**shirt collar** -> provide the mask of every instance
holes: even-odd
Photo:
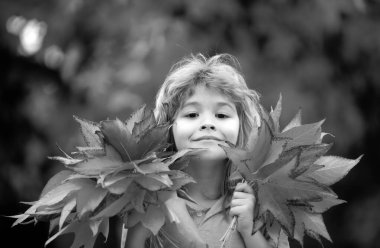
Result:
[[[207,212],[204,218],[201,223],[205,222],[206,221],[213,216],[222,212],[229,208],[230,208],[230,203],[226,204],[224,204],[226,196],[227,195],[224,195],[218,199]],[[190,208],[195,210],[196,211],[200,211],[205,210],[200,207],[200,206],[188,201],[186,201],[187,206]]]

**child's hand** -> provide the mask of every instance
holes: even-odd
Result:
[[[252,231],[253,225],[255,198],[253,190],[247,183],[238,183],[233,194],[231,201],[231,208],[229,213],[231,217],[236,216],[238,217],[237,222],[237,229],[243,236],[248,235],[250,236]]]

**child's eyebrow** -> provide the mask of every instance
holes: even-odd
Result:
[[[218,102],[217,105],[218,107],[222,107],[226,106],[231,108],[234,109],[235,105],[231,103],[227,102]]]
[[[181,107],[194,106],[200,106],[201,104],[199,102],[195,101],[190,101],[192,102],[187,102]]]
[[[216,103],[217,107],[224,107],[224,106],[228,107],[232,109],[234,109],[234,107],[235,105],[231,103],[222,101]],[[197,107],[202,106],[200,105],[202,104],[197,101],[189,101],[191,102],[187,102],[181,107],[183,108],[189,106],[193,106]]]

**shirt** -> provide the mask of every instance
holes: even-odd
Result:
[[[229,206],[224,206],[224,201],[225,197],[221,197],[215,202],[211,208],[207,210],[202,209],[198,206],[187,202],[187,208],[190,215],[193,218],[194,222],[198,228],[200,235],[204,241],[208,244],[209,248],[220,248],[222,243],[220,240],[221,238],[227,230],[232,220],[232,218],[224,213]],[[245,245],[243,239],[240,234],[237,230],[234,230],[225,244],[225,248],[245,248]],[[163,247],[167,248],[178,247],[173,245],[167,241],[163,240]]]
[[[225,197],[223,196],[215,202],[213,206],[207,211],[203,211],[195,206],[188,203],[188,210],[190,215],[193,219],[198,228],[200,234],[204,241],[208,244],[210,248],[220,248],[222,243],[220,240],[227,230],[229,226],[233,219],[228,215],[226,215],[226,209],[230,206],[224,206]],[[236,230],[231,233],[229,239],[225,242],[225,247],[232,248],[244,248],[245,246],[244,242],[241,236],[237,230]]]

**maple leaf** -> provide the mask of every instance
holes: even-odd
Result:
[[[151,129],[157,125],[157,123],[155,119],[153,111],[150,109],[148,110],[144,104],[138,111],[134,112],[126,123],[128,129],[132,134],[132,135],[138,139],[140,139],[147,131]]]
[[[272,109],[270,113],[270,119],[273,126],[273,128],[272,128],[275,132],[279,132],[280,130],[280,118],[282,110],[282,96],[280,93],[279,99],[274,110]]]
[[[296,221],[294,237],[303,247],[303,242],[304,234],[306,233],[310,236],[315,237],[318,241],[318,235],[322,236],[331,242],[332,242],[331,238],[328,233],[324,223],[323,218],[321,214],[315,214],[306,212],[301,209],[297,208],[292,208],[292,211],[294,214]]]
[[[143,106],[142,109],[138,110],[137,114],[133,114],[126,124],[125,124],[118,119],[114,120],[108,120],[100,122],[100,128],[105,141],[116,149],[124,161],[131,161],[143,158],[145,156],[150,152],[153,152],[166,146],[169,124],[158,125],[154,117],[153,111],[147,112]],[[146,118],[141,120],[140,118]]]
[[[60,235],[68,233],[75,233],[73,244],[70,246],[73,248],[79,248],[83,246],[85,248],[92,248],[96,240],[98,233],[102,233],[105,237],[108,236],[109,224],[108,218],[103,220],[97,222],[99,223],[90,222],[86,221],[80,222],[73,222],[67,225],[50,238],[45,242],[45,246],[50,243]],[[94,235],[94,231],[97,233]]]
[[[278,247],[285,248],[290,248],[288,240],[288,237],[281,227],[279,223],[274,221],[268,221],[266,224],[266,231],[268,235],[270,238],[270,246],[273,247],[280,248]],[[269,214],[268,217],[270,216]]]
[[[302,111],[300,108],[299,111],[297,113],[289,123],[283,128],[282,132],[288,131],[289,130],[295,127],[301,126],[302,121],[301,117],[302,113]]]
[[[256,171],[260,167],[267,157],[271,146],[272,140],[268,125],[265,123],[260,126],[258,132],[258,136],[251,132],[248,138],[247,149],[242,149],[234,147],[235,146],[229,143],[230,147],[220,145],[224,150],[229,158],[237,168],[242,177],[248,181],[252,180],[252,173]]]
[[[42,197],[51,190],[62,184],[65,180],[74,174],[72,171],[66,170],[62,170],[49,179],[45,186],[40,194],[40,198]]]
[[[88,147],[102,147],[102,142],[100,138],[97,134],[100,130],[99,128],[99,124],[74,116],[74,119],[80,124],[81,128],[81,132],[84,139]]]
[[[164,203],[162,206],[169,214],[166,215],[170,217],[170,221],[165,222],[160,232],[169,240],[178,247],[191,248],[191,247],[200,248],[204,248],[208,247],[201,237],[197,227],[192,219],[188,213],[185,201],[177,196],[177,195],[170,192],[158,192],[158,196],[160,200]]]
[[[206,247],[206,243],[203,241],[195,224],[188,213],[184,199],[178,197],[175,191],[157,191],[148,193],[149,198],[151,203],[148,208],[146,214],[133,210],[128,215],[124,217],[124,223],[126,227],[131,227],[140,222],[156,236],[155,240],[162,236],[176,246],[187,248],[194,247],[200,248]]]
[[[335,194],[326,187],[316,184],[295,179],[293,179],[292,172],[297,166],[299,162],[298,156],[296,156],[289,161],[281,161],[278,169],[268,175],[265,171],[265,167],[259,169],[256,174],[257,178],[255,181],[257,184],[257,190],[256,192],[259,210],[259,215],[263,215],[267,211],[271,212],[271,213],[281,225],[289,236],[293,236],[294,231],[295,219],[290,207],[292,203],[292,200],[306,200],[327,197],[335,197]]]
[[[108,193],[108,191],[107,190],[100,187],[96,187],[95,182],[91,180],[91,183],[85,187],[84,187],[79,191],[78,192],[76,198],[76,211],[78,214],[78,219],[82,219],[85,214],[93,212],[99,205],[101,203]]]
[[[230,181],[245,180],[252,186],[256,199],[254,218],[255,223],[252,233],[263,228],[267,231],[274,246],[282,248],[289,247],[287,237],[295,238],[302,246],[305,233],[318,241],[320,236],[331,241],[321,214],[332,207],[345,202],[339,199],[329,186],[342,179],[360,160],[361,156],[355,160],[346,159],[334,156],[324,156],[332,145],[323,143],[322,125],[324,120],[310,124],[301,124],[301,109],[295,116],[281,131],[280,122],[282,107],[282,98],[280,94],[279,101],[269,114],[261,107],[260,112],[262,126],[248,136],[248,143],[244,149],[238,148],[230,144],[222,147],[233,164],[236,170],[231,174]]]
[[[321,183],[327,185],[331,185],[337,182],[347,175],[348,172],[361,160],[362,156],[354,160],[339,157],[335,156],[321,156],[314,164],[323,165],[323,167],[308,174],[307,176],[312,178]]]
[[[60,179],[61,179],[67,176],[66,173],[61,173],[52,180],[52,184],[46,185],[51,189],[43,193],[38,201],[31,203],[32,206],[26,210],[24,214],[13,216],[18,219],[11,225],[14,226],[23,222],[30,217],[39,216],[53,215],[61,212],[61,210],[65,205],[66,202],[71,200],[72,197],[75,197],[75,194],[90,183],[89,179],[77,179],[66,182],[60,183]],[[54,187],[52,185],[53,183],[58,186]]]
[[[166,207],[166,203],[169,199],[161,196],[169,192],[180,191],[181,186],[194,181],[190,176],[179,170],[186,167],[190,158],[196,154],[199,149],[186,149],[178,152],[166,151],[168,136],[168,124],[158,125],[152,112],[144,106],[138,110],[125,122],[118,120],[107,120],[96,123],[85,120],[78,117],[73,117],[81,125],[81,132],[87,146],[83,147],[77,147],[77,151],[69,155],[60,149],[65,156],[56,156],[48,158],[61,162],[68,169],[58,173],[50,179],[41,194],[40,199],[34,202],[28,203],[31,207],[24,213],[12,217],[17,219],[13,225],[24,223],[30,218],[36,220],[50,220],[49,234],[58,229],[56,233],[50,237],[46,244],[65,233],[73,232],[75,236],[72,247],[92,247],[99,232],[107,239],[109,218],[118,215],[126,218],[132,213],[139,217],[125,223],[130,227],[139,222],[156,234],[157,234],[166,221],[180,220],[173,209]],[[189,239],[200,238],[194,230],[185,232]]]

